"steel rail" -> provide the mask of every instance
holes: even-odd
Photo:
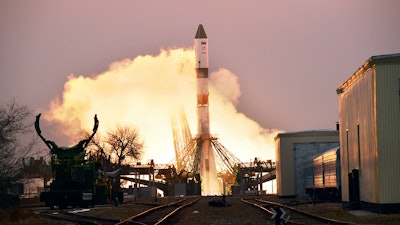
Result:
[[[65,217],[61,215],[55,215],[44,213],[39,213],[40,216],[51,220],[61,221],[65,221],[75,223],[81,225],[97,225],[99,224],[93,221],[90,221],[73,218],[69,217]]]
[[[342,225],[358,225],[357,223],[342,221],[337,220],[324,217],[312,213],[297,209],[293,207],[275,202],[264,200],[259,199],[255,198],[255,201],[265,203],[276,206],[291,210],[292,211],[303,215],[320,221],[326,223]],[[294,223],[294,221],[290,221],[293,223]]]
[[[98,217],[83,215],[78,214],[69,212],[63,212],[62,214],[69,216],[71,218],[75,218],[78,220],[87,221],[85,220],[94,221],[94,223],[99,225],[100,224],[114,224],[117,222],[119,222],[119,220],[114,219],[110,219]]]
[[[183,208],[184,208],[193,204],[201,199],[201,197],[197,197],[196,199],[188,203],[182,205],[177,208],[165,216],[156,223],[153,225],[159,225],[161,224],[173,215]]]
[[[241,197],[241,201],[247,204],[253,205],[253,206],[258,208],[261,209],[261,210],[266,212],[272,215],[273,213],[272,211],[268,209],[263,207],[264,206],[258,205],[260,204],[253,203],[242,198]]]
[[[135,221],[133,220],[142,217],[152,212],[160,209],[163,208],[175,205],[188,200],[189,198],[184,198],[177,201],[170,203],[157,206],[144,211],[137,214],[121,221],[117,223],[115,223],[115,225],[132,224],[146,224],[144,223],[143,223]],[[200,197],[199,198],[200,200]]]

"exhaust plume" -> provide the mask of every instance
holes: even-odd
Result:
[[[82,129],[91,130],[93,115],[97,114],[100,122],[98,134],[104,134],[119,124],[131,125],[137,128],[145,143],[143,160],[154,159],[156,163],[169,163],[174,157],[174,149],[170,118],[170,113],[176,112],[182,105],[185,110],[192,134],[196,134],[196,82],[194,49],[180,49],[161,50],[160,54],[155,56],[149,55],[139,56],[134,59],[126,59],[112,63],[107,71],[92,77],[70,75],[65,85],[61,100],[57,98],[51,102],[48,111],[42,114],[47,122],[60,124],[60,132],[67,137],[77,137]],[[221,69],[211,73],[209,81],[210,123],[211,133],[219,137],[220,142],[235,155],[243,161],[248,161],[255,157],[263,159],[274,159],[274,137],[278,131],[263,128],[256,122],[235,110],[240,94],[240,88],[237,76],[226,69]]]

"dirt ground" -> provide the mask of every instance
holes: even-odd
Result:
[[[208,201],[211,199],[203,199],[197,204],[184,210],[180,215],[178,221],[174,221],[174,224],[216,224],[232,224],[230,225],[243,224],[249,225],[252,224],[275,224],[274,220],[271,220],[269,215],[266,215],[258,209],[252,208],[240,201],[240,197],[228,197],[227,201],[231,203],[231,207],[223,208],[212,207],[208,206]],[[360,224],[391,224],[396,225],[400,224],[400,214],[376,214],[369,212],[361,211],[352,211],[344,210],[341,203],[322,203],[318,204],[301,204],[294,207],[297,208],[333,219]]]
[[[366,211],[358,210],[347,210],[343,209],[341,203],[320,203],[316,204],[309,204],[299,205],[295,207],[305,211],[324,216],[324,217],[342,221],[351,222],[361,224],[391,224],[395,225],[400,224],[400,214],[378,214]]]
[[[232,205],[229,207],[212,207],[207,204],[211,200],[218,200],[222,197],[211,197],[207,198],[203,198],[196,204],[183,210],[170,224],[191,224],[195,225],[200,224],[219,225],[217,224],[242,225],[274,224],[269,215],[266,215],[258,209],[251,207],[240,201],[240,197],[227,197],[226,200]],[[350,211],[342,209],[342,203],[320,203],[318,204],[302,204],[295,207],[333,219],[361,224],[383,224],[388,225],[400,224],[400,214],[375,214],[370,212],[360,211]],[[117,207],[111,205],[97,206],[84,214],[88,215],[114,219],[125,219],[132,215],[151,207],[155,204],[161,204],[174,200],[166,198],[160,199],[156,202],[152,198],[137,200],[136,203],[143,202],[149,203],[149,205],[137,204],[132,203],[126,204],[121,204]],[[7,224],[13,225],[32,224],[42,224],[46,225],[55,224],[66,225],[72,223],[50,221],[42,219],[37,214],[32,211],[35,208],[13,208],[15,209],[0,210],[0,225]]]

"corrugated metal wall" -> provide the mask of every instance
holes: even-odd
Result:
[[[376,197],[376,187],[372,184],[376,183],[376,178],[374,161],[374,130],[373,126],[374,122],[374,94],[374,83],[375,69],[371,68],[353,84],[345,89],[339,96],[339,114],[340,132],[342,187],[342,199],[349,202],[348,174],[354,169],[360,169],[360,186],[363,187],[360,191],[360,199],[370,202],[374,202]]]
[[[378,141],[378,145],[379,185],[379,194],[380,196],[379,203],[400,203],[400,129],[400,64],[384,64],[376,66],[377,75],[376,80],[376,89],[377,93],[376,98],[377,129]]]
[[[379,204],[394,203],[400,203],[400,193],[399,189],[400,183],[400,63],[398,57],[393,60],[381,59],[368,61],[352,76],[350,86],[348,83],[338,88],[339,102],[340,141],[341,149],[342,189],[342,197],[343,201],[349,201],[348,173],[355,169],[359,169],[360,187],[360,200],[367,202]]]

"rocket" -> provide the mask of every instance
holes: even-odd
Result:
[[[194,41],[194,45],[196,64],[195,68],[197,79],[197,107],[198,129],[198,133],[199,137],[198,142],[198,146],[201,150],[200,172],[202,195],[220,195],[220,191],[216,168],[214,153],[211,143],[209,115],[209,103],[208,99],[209,95],[208,88],[208,69],[209,65],[208,60],[208,39],[202,24],[199,24]]]
[[[194,41],[194,46],[196,58],[196,64],[197,88],[197,103],[198,125],[198,133],[202,139],[209,138],[210,132],[209,124],[209,120],[208,91],[208,65],[209,67],[208,58],[208,38],[201,23],[198,27]]]

